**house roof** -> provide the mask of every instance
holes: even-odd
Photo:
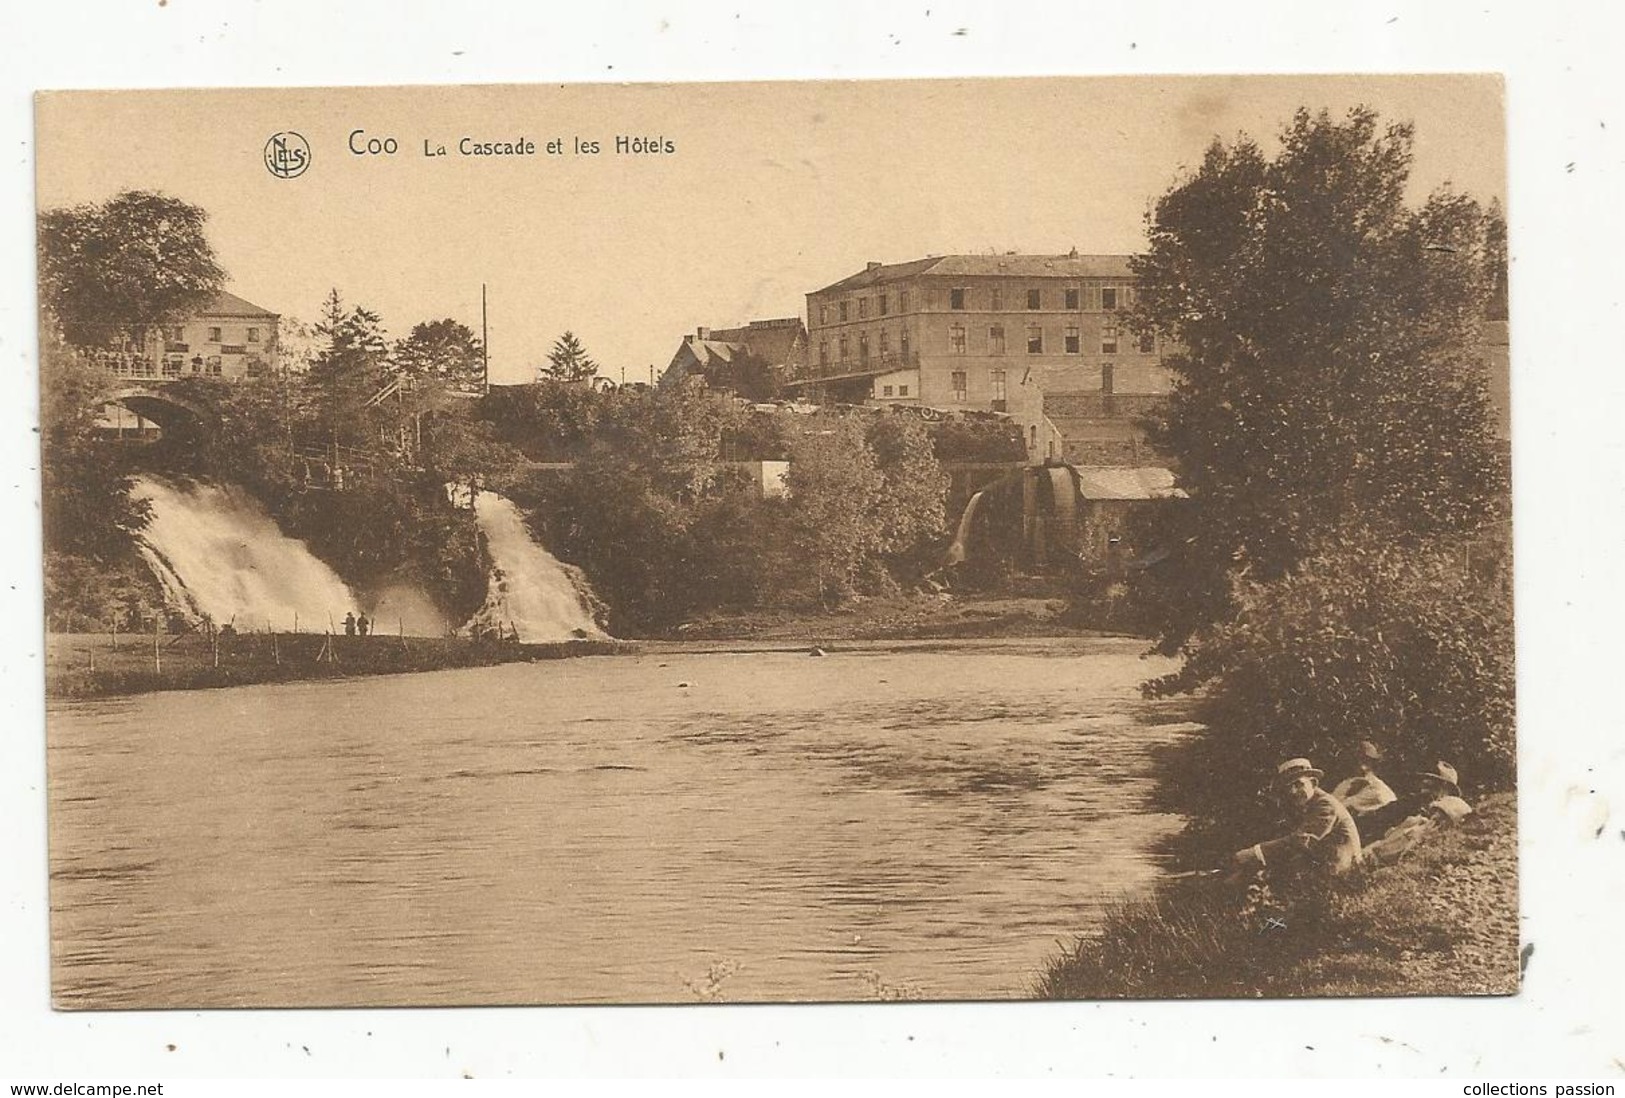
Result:
[[[1075,466],[1080,493],[1083,498],[1091,500],[1141,500],[1187,498],[1186,493],[1176,486],[1174,472],[1162,467]]]
[[[819,293],[848,291],[917,276],[1045,278],[1132,278],[1129,255],[1007,255],[953,255],[935,256],[903,263],[874,265],[814,292]]]
[[[694,339],[685,343],[702,366],[708,366],[718,362],[723,363],[731,362],[735,354],[741,349],[739,345],[728,341],[708,339],[704,340]]]
[[[806,331],[800,317],[751,321],[742,328],[711,329],[709,339],[730,344],[768,365],[799,364],[801,356],[796,353],[798,345],[805,346]]]
[[[226,291],[220,291],[205,308],[198,310],[198,316],[248,317],[265,317],[276,318],[279,314],[263,308]]]

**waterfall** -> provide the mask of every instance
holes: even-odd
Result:
[[[284,535],[256,499],[240,488],[200,482],[172,482],[144,474],[133,479],[133,494],[150,504],[150,520],[138,539],[138,549],[153,569],[170,603],[194,618],[206,617],[219,625],[233,623],[244,632],[268,627],[291,631],[297,617],[303,630],[320,631],[358,606],[357,598],[332,570],[316,558],[302,542]]]
[[[1074,545],[1077,535],[1078,512],[1077,505],[1079,494],[1072,469],[1065,466],[1049,468],[1054,510],[1054,529],[1051,536],[1057,544]]]
[[[517,630],[521,641],[546,642],[606,636],[596,623],[582,582],[533,538],[516,504],[497,493],[482,491],[475,496],[473,507],[493,563],[486,601],[467,626],[472,631]]]
[[[945,564],[952,565],[961,563],[968,559],[973,520],[978,506],[986,491],[982,490],[974,493],[969,500],[958,525],[955,537],[947,552]]]

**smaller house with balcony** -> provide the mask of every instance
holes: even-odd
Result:
[[[279,315],[222,290],[200,311],[177,323],[148,331],[144,344],[131,343],[98,353],[95,357],[118,376],[135,380],[163,382],[194,375],[235,380],[269,374],[276,362]]]

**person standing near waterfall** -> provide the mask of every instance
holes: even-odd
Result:
[[[367,616],[363,613],[357,618],[357,629],[360,636],[364,637],[368,635],[371,624]]]
[[[346,615],[344,619],[345,636],[356,636],[357,622],[354,612],[350,611]]]

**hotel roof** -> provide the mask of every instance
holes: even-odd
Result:
[[[921,276],[947,277],[1078,278],[1131,278],[1130,255],[1039,255],[1005,254],[1001,255],[943,255],[896,264],[877,264],[814,292],[821,293],[855,290],[900,279]]]

